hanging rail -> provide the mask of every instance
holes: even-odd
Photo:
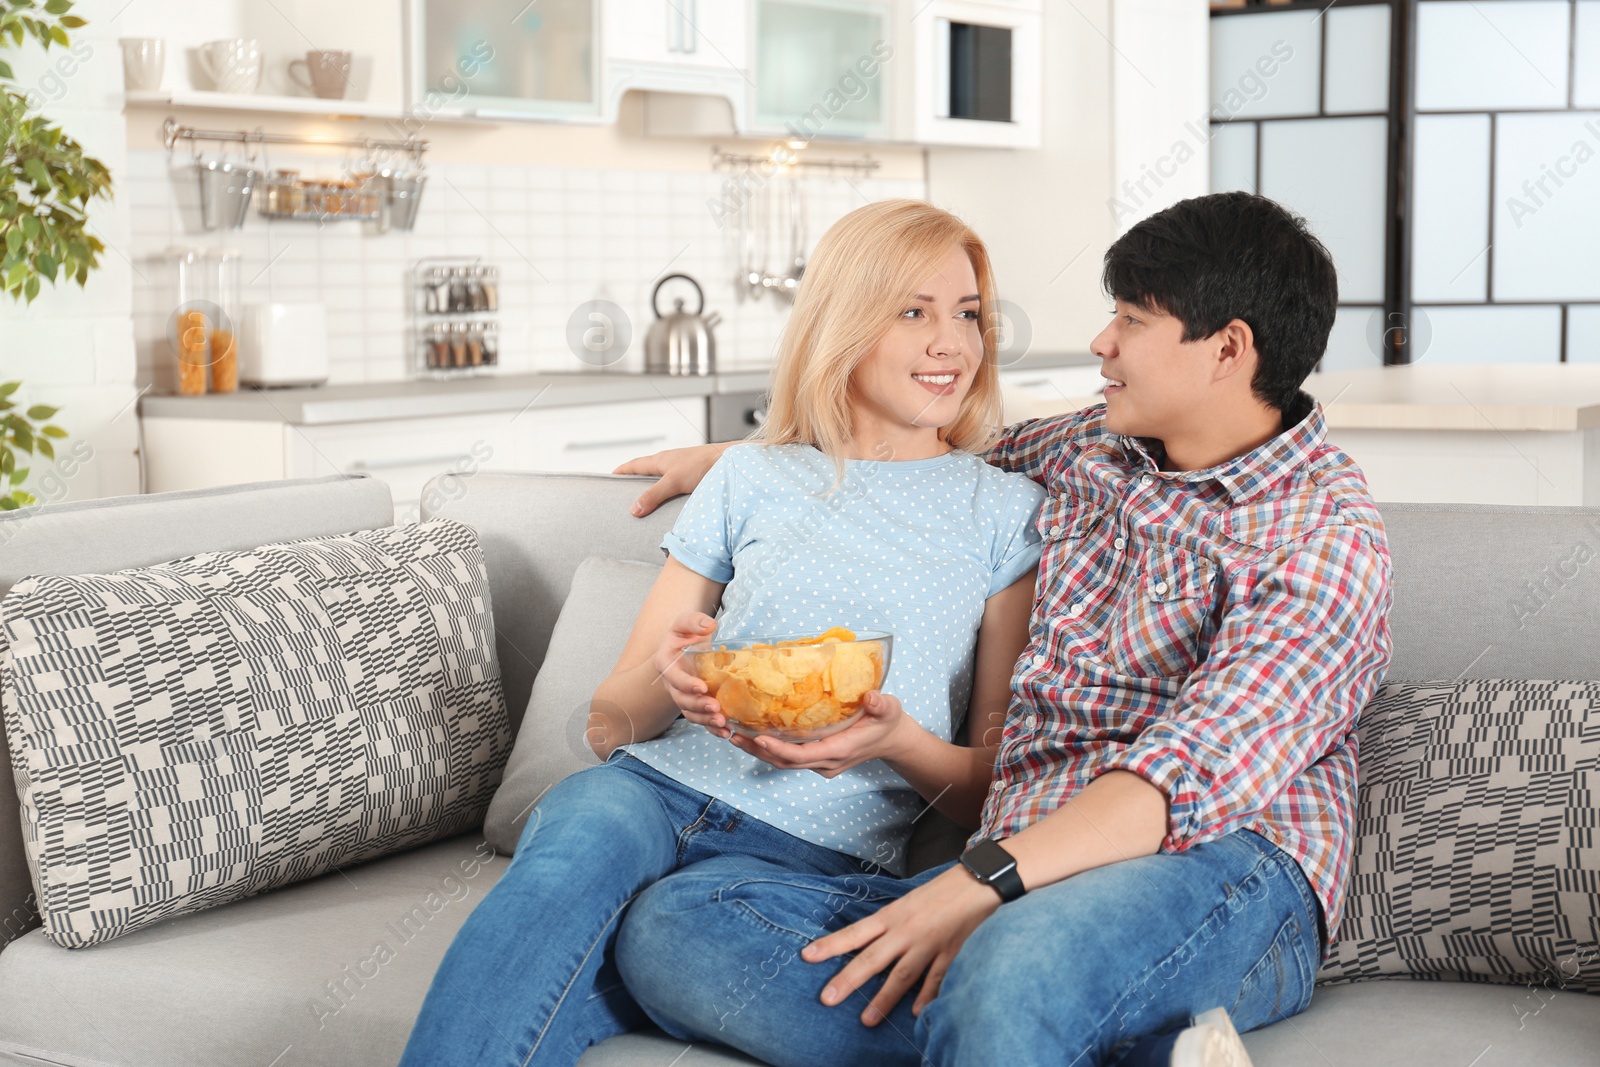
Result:
[[[234,130],[230,131],[202,130],[180,124],[170,117],[163,123],[163,144],[170,152],[180,140],[234,142],[263,144],[291,144],[367,150],[386,150],[411,153],[419,163],[428,146],[428,141],[415,138],[403,140],[362,138],[358,139],[326,139],[295,135],[270,134],[259,128],[253,131]]]
[[[779,144],[770,154],[765,156],[725,153],[716,148],[712,149],[713,170],[752,168],[762,166],[827,170],[830,177],[839,171],[848,171],[865,176],[881,168],[881,163],[867,155],[857,160],[823,159],[803,159],[799,151]]]

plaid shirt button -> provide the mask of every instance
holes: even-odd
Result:
[[[1072,604],[1069,608],[1069,614],[1075,617],[1082,615],[1085,609],[1084,604],[1080,601]]]

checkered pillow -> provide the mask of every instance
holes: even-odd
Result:
[[[66,948],[96,944],[168,917],[233,900],[479,826],[510,746],[483,555],[472,528],[442,520],[233,552],[209,553],[113,574],[33,577],[18,582],[0,604],[0,700],[21,802],[25,843],[46,934]]]
[[[1455,684],[1387,684],[1361,715],[1359,809],[1353,874],[1338,941],[1319,979],[1327,983],[1396,976],[1541,985],[1548,988],[1600,993],[1600,842],[1596,839],[1600,793],[1600,682],[1472,681]]]

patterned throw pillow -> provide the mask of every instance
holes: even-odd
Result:
[[[1386,685],[1361,715],[1359,810],[1352,880],[1338,941],[1319,979],[1326,983],[1395,976],[1525,984],[1551,989],[1600,993],[1600,839],[1600,682],[1470,681],[1457,683]]]
[[[476,533],[463,523],[444,520],[211,554],[111,574],[33,577],[20,581],[0,604],[0,697],[22,808],[26,848],[47,936],[67,948],[95,944],[169,917],[233,900],[476,827],[493,795],[510,745],[484,561]]]

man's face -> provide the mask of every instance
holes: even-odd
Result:
[[[1105,394],[1107,429],[1122,435],[1163,439],[1181,433],[1202,415],[1207,388],[1211,383],[1212,361],[1207,358],[1211,348],[1205,340],[1184,343],[1182,322],[1169,314],[1117,300],[1112,320],[1091,343],[1091,351],[1102,359],[1102,376],[1107,379]]]

